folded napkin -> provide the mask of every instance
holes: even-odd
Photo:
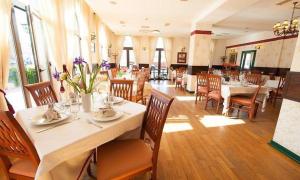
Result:
[[[95,116],[96,114],[96,116],[101,118],[102,117],[110,117],[115,115],[116,113],[116,111],[111,107],[100,107],[98,112],[96,112]]]
[[[54,104],[50,104],[48,105],[48,109],[43,115],[43,117],[48,121],[57,120],[61,118],[61,116],[58,111],[57,112],[54,108]]]

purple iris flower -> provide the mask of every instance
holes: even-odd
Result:
[[[84,61],[85,60],[81,57],[77,57],[77,59],[76,57],[73,63],[77,65],[82,65],[84,62],[86,64],[88,62]]]
[[[55,72],[53,74],[53,78],[55,78],[58,82],[60,79],[60,74],[55,67]]]
[[[101,64],[101,67],[108,69],[110,68],[110,64],[107,62],[109,61],[103,60]]]

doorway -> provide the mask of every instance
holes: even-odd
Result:
[[[243,70],[249,70],[253,68],[255,63],[256,51],[257,50],[251,50],[247,51],[242,51],[240,66],[240,69]]]

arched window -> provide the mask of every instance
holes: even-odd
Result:
[[[124,42],[123,45],[123,50],[121,55],[120,66],[124,66],[129,67],[133,65],[136,61],[135,56],[133,50],[133,45],[132,38],[129,36],[125,36]]]
[[[164,43],[162,38],[160,36],[157,41],[156,49],[153,61],[153,64],[155,68],[152,70],[152,74],[155,76],[152,78],[157,79],[167,79],[167,74],[168,74],[167,70],[166,57],[164,49]]]

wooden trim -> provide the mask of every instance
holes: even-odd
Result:
[[[195,30],[191,32],[191,36],[195,35],[196,34],[209,35],[213,34],[212,33],[212,31],[200,30]]]
[[[291,72],[291,71],[287,73],[287,79],[286,77],[283,93],[283,98],[298,102],[300,102],[300,72]]]
[[[234,45],[226,46],[226,49],[231,48],[237,47],[250,45],[263,43],[275,41],[280,40],[287,39],[296,38],[299,36],[297,35],[292,35],[290,36],[278,37],[266,39],[255,41],[245,43],[239,44]]]
[[[272,146],[274,148],[290,158],[300,164],[300,156],[289,150],[283,146],[276,142],[272,140],[268,143],[268,144]]]

